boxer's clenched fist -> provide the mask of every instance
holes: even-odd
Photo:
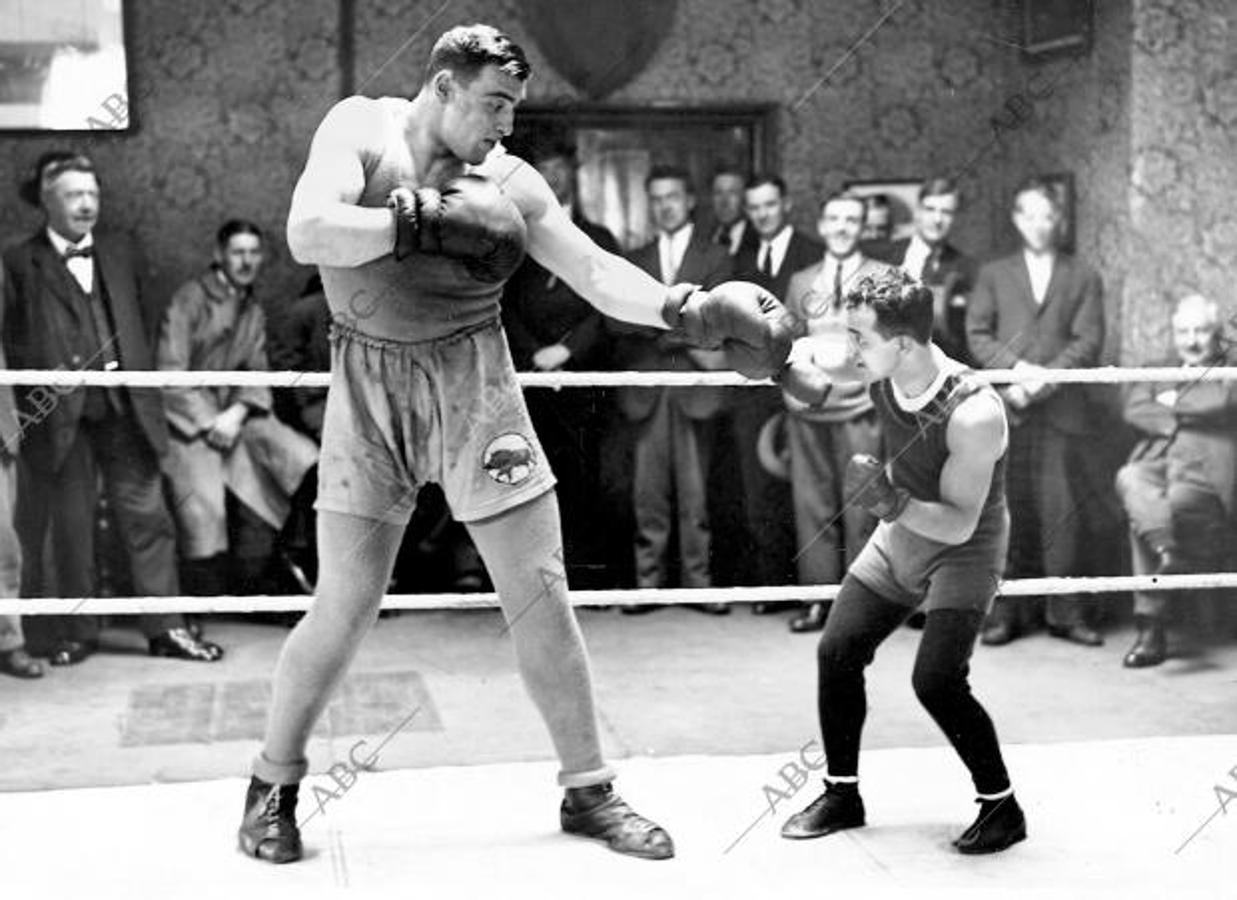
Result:
[[[387,204],[396,215],[396,241],[392,252],[399,261],[414,252],[437,254],[460,260],[475,280],[498,283],[510,277],[523,258],[527,237],[523,216],[513,202],[489,179],[476,175],[463,175],[452,180],[440,191],[433,188],[397,188],[389,194]]]
[[[735,281],[725,283],[708,291],[690,290],[685,285],[672,288],[664,308],[664,317],[668,325],[688,343],[694,346],[724,351],[727,365],[749,378],[767,378],[781,371],[793,341],[793,319],[772,294],[752,283]]]

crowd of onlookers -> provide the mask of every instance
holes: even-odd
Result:
[[[1128,521],[1130,567],[1139,574],[1224,569],[1232,557],[1234,474],[1237,463],[1237,387],[1194,375],[1226,360],[1218,305],[1198,295],[1179,298],[1172,320],[1176,356],[1162,364],[1186,367],[1179,384],[1138,383],[1122,399],[1131,453],[1111,434],[1117,405],[1089,387],[1036,381],[1037,370],[1097,365],[1105,330],[1101,278],[1087,263],[1058,249],[1062,202],[1050,182],[1029,178],[1011,197],[1011,218],[1023,246],[982,266],[949,240],[964,198],[948,178],[925,181],[905,233],[894,233],[887,202],[843,190],[820,201],[814,234],[791,226],[791,198],[781,177],[719,168],[701,202],[686,170],[656,165],[644,183],[656,237],[627,258],[665,284],[748,280],[768,288],[794,314],[805,339],[839,313],[847,287],[879,266],[898,265],[933,289],[936,341],[947,353],[975,367],[1015,369],[1027,377],[1000,388],[1010,420],[1008,493],[1014,521],[1006,577],[1096,575],[1111,520]],[[0,597],[312,592],[315,573],[313,498],[326,389],[242,386],[0,388]],[[842,495],[841,474],[853,453],[879,453],[881,438],[870,399],[862,385],[837,384],[822,404],[807,408],[773,386],[527,390],[526,401],[558,485],[572,587],[836,584],[876,523]],[[21,195],[46,217],[43,228],[5,250],[0,278],[3,348],[8,367],[53,370],[328,371],[330,312],[316,275],[296,300],[275,305],[260,292],[266,238],[254,223],[231,219],[215,233],[211,263],[163,301],[142,291],[139,247],[96,228],[101,202],[99,179],[89,158],[61,151],[40,157]],[[608,320],[530,257],[506,286],[502,315],[513,359],[522,370],[708,371],[722,367],[718,353],[679,345],[667,333]],[[481,590],[489,585],[480,557],[434,486],[426,486],[391,582],[394,590]],[[43,655],[54,665],[77,664],[99,648],[100,618],[84,609],[72,615],[27,617],[0,616],[0,673],[38,678]],[[1057,593],[1043,600],[999,598],[982,633],[983,643],[1001,645],[1044,623],[1052,635],[1087,646],[1101,644],[1101,606],[1093,599]],[[223,656],[195,616],[153,614],[137,617],[151,654],[205,661]],[[573,148],[555,143],[534,150],[532,161],[580,228],[602,247],[621,253],[615,238],[579,210]],[[1155,665],[1167,656],[1168,594],[1136,594],[1137,641],[1124,659],[1127,666]],[[758,614],[792,608],[791,630],[818,631],[828,618],[828,603],[754,605]],[[726,615],[730,605],[704,602],[701,612]]]

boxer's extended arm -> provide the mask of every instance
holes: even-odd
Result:
[[[631,323],[665,329],[669,327],[662,313],[668,289],[649,275],[623,258],[602,249],[572,222],[541,175],[529,165],[511,155],[491,156],[477,171],[497,181],[523,212],[527,228],[529,255],[547,269],[561,278],[577,293],[606,315]]]
[[[949,454],[940,476],[940,502],[931,502],[911,499],[896,522],[930,539],[953,545],[965,543],[973,534],[986,501],[994,467],[1004,450],[1006,429],[1003,413],[998,402],[988,392],[979,392],[962,402],[954,411],[947,426],[946,439]]]
[[[363,157],[367,143],[379,145],[382,133],[382,109],[376,101],[361,97],[351,97],[337,103],[327,114],[314,136],[306,164],[294,191],[286,231],[290,252],[298,263],[345,267],[355,267],[392,252],[396,234],[395,220],[387,207],[367,208],[356,205],[366,187]]]

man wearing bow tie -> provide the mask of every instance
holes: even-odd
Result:
[[[133,588],[138,595],[178,595],[174,529],[164,498],[158,460],[168,445],[160,390],[119,387],[23,387],[17,389],[21,430],[21,471],[16,518],[25,561],[23,595],[43,596],[51,586],[43,584],[43,551],[50,528],[57,594],[68,597],[97,597],[94,568],[94,523],[101,474],[131,566]],[[42,155],[21,197],[44,211],[45,227],[3,254],[12,285],[6,296],[4,344],[11,367],[23,369],[100,370],[153,369],[149,327],[143,319],[132,245],[120,236],[94,233],[99,211],[99,186],[92,162],[85,156],[60,151]],[[222,656],[221,648],[191,636],[180,615],[149,614],[140,618],[152,654],[214,662]],[[94,615],[57,616],[51,624],[50,662],[54,665],[76,664],[97,649],[99,621]]]

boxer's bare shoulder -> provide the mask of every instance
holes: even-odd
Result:
[[[542,220],[548,211],[561,208],[555,198],[553,192],[544,178],[535,168],[519,157],[507,151],[501,145],[493,149],[483,162],[470,169],[475,173],[491,179],[511,198],[529,224]]]

